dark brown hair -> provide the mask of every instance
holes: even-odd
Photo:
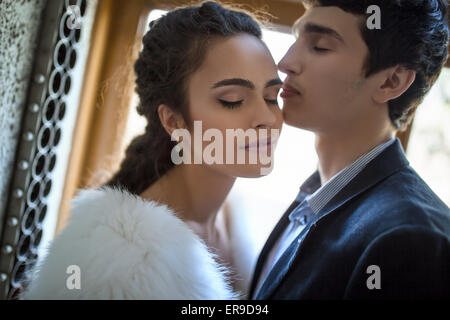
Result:
[[[122,162],[118,171],[104,186],[124,188],[131,193],[139,195],[147,188],[174,166],[171,159],[171,150],[176,144],[162,126],[158,114],[158,108],[159,104],[165,104],[182,115],[187,123],[189,122],[187,88],[189,76],[201,66],[209,45],[215,40],[236,35],[242,33],[246,33],[261,39],[262,35],[261,28],[254,17],[240,9],[229,9],[215,2],[208,1],[196,6],[183,7],[169,12],[162,17],[150,23],[150,28],[143,38],[143,48],[134,66],[136,77],[136,90],[140,101],[136,111],[147,119],[145,133],[135,138],[126,149],[125,158]]]

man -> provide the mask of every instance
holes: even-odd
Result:
[[[396,130],[404,128],[409,122],[415,110],[438,76],[447,57],[448,29],[446,22],[447,5],[444,0],[311,0],[305,1],[306,13],[293,25],[296,41],[279,64],[279,69],[287,75],[281,96],[284,100],[283,113],[287,124],[314,132],[319,163],[318,169],[302,186],[296,199],[278,223],[260,254],[251,286],[250,296],[257,299],[345,299],[450,298],[450,210],[432,191],[409,165],[399,141],[394,138]],[[380,22],[379,28],[370,28],[368,8],[377,6]]]

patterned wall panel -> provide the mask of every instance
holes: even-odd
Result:
[[[16,299],[24,285],[28,271],[34,266],[38,258],[40,244],[45,231],[43,226],[48,210],[48,199],[54,180],[53,172],[58,160],[58,149],[64,129],[63,122],[69,107],[74,108],[67,99],[73,87],[73,71],[78,61],[80,37],[88,0],[49,0],[44,11],[32,77],[32,82],[29,87],[27,109],[24,114],[21,138],[18,146],[9,199],[7,204],[0,251],[0,299]]]

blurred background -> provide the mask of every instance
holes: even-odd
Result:
[[[135,111],[138,99],[134,91],[133,64],[141,47],[141,42],[150,22],[176,6],[197,3],[191,1],[121,0],[32,0],[24,1],[2,0],[0,4],[0,238],[0,299],[14,299],[24,280],[24,274],[43,255],[48,244],[65,226],[70,215],[70,202],[79,189],[96,187],[106,180],[119,166],[127,146],[134,137],[144,131],[146,123]],[[284,125],[276,153],[274,171],[268,176],[257,179],[238,179],[227,200],[228,208],[246,221],[250,232],[254,235],[254,251],[259,251],[277,221],[295,197],[302,182],[317,168],[313,134]],[[410,127],[399,135],[411,165],[446,204],[450,204],[450,65],[448,62],[437,82],[420,107]],[[264,19],[264,38],[276,61],[280,60],[294,40],[290,32],[292,24],[305,12],[302,5],[296,0],[252,0],[248,1],[225,1],[251,11]]]

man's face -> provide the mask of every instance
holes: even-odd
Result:
[[[287,74],[283,95],[284,103],[283,114],[286,123],[296,127],[310,130],[317,133],[331,133],[346,130],[349,126],[366,121],[364,113],[371,105],[371,91],[374,87],[369,78],[364,78],[363,67],[368,51],[367,46],[362,38],[360,30],[361,18],[335,7],[312,7],[295,23],[294,30],[297,39],[280,62],[278,66],[281,71]]]

